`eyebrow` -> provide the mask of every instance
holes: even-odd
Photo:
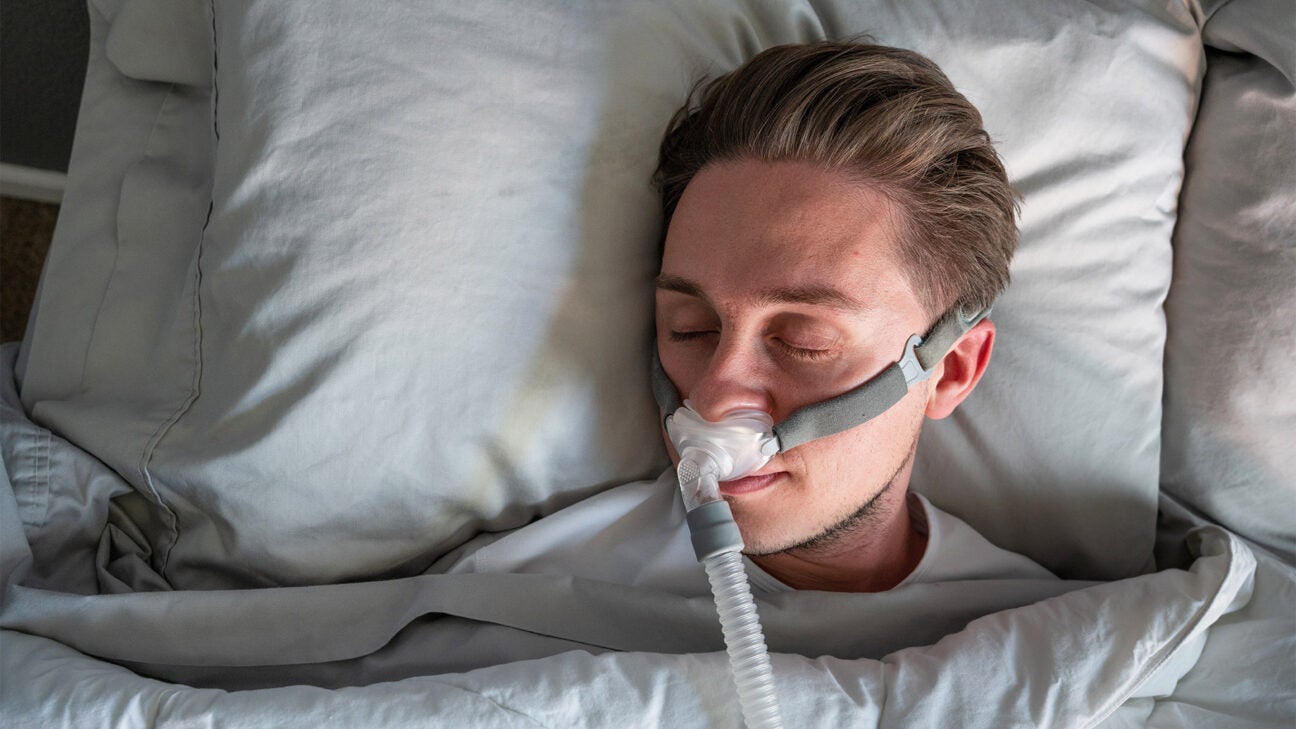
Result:
[[[776,304],[781,303],[825,306],[842,309],[857,309],[866,308],[863,304],[838,289],[826,286],[794,286],[769,289],[759,292],[759,299],[762,304]],[[655,284],[657,289],[675,292],[709,301],[699,285],[683,277],[661,273],[656,279]]]
[[[661,290],[671,291],[698,298],[705,299],[707,298],[698,285],[682,277],[666,274],[659,274],[655,280],[655,288]]]

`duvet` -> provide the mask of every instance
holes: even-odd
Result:
[[[8,726],[652,726],[709,727],[742,725],[710,602],[592,580],[544,575],[431,575],[351,584],[219,591],[150,590],[90,595],[55,589],[58,576],[41,570],[35,554],[50,547],[52,525],[23,526],[21,514],[31,496],[9,476],[38,461],[48,468],[43,476],[91,499],[98,479],[92,459],[22,417],[7,368],[4,375],[2,530],[4,582],[0,690]],[[873,595],[791,592],[761,604],[785,720],[789,726],[1278,726],[1296,711],[1291,692],[1296,582],[1289,567],[1221,528],[1207,525],[1186,530],[1181,546],[1192,561],[1182,568],[1106,583],[1025,580],[939,583]],[[87,545],[82,558],[102,574],[108,549]],[[78,543],[74,527],[64,543]]]

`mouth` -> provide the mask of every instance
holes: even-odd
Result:
[[[761,475],[753,475],[732,481],[727,481],[719,483],[719,491],[726,496],[732,496],[748,494],[763,490],[773,485],[783,474],[782,471]]]

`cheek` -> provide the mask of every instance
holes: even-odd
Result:
[[[923,424],[927,389],[923,386],[912,390],[890,410],[878,418],[878,432],[876,436],[876,447],[878,451],[878,466],[887,470],[885,476],[889,477],[909,459],[915,446]]]
[[[843,477],[857,479],[869,475],[888,478],[908,456],[922,425],[925,390],[916,388],[893,407],[873,420],[844,432],[813,441],[789,452],[788,456],[796,455],[797,461],[808,474],[817,479]]]
[[[686,347],[674,346],[668,342],[662,342],[659,338],[658,351],[658,357],[668,378],[674,385],[681,399],[687,399],[689,393],[705,365],[696,361],[698,357],[688,352]],[[664,335],[659,330],[659,337]]]

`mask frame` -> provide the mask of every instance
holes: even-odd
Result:
[[[965,315],[961,307],[954,307],[943,315],[925,335],[914,334],[909,337],[900,358],[876,375],[844,393],[829,399],[801,407],[773,427],[774,438],[763,447],[767,456],[785,452],[810,441],[849,430],[882,414],[899,402],[914,384],[928,379],[935,367],[959,338],[991,313],[991,306],[969,316]],[[655,344],[652,353],[651,385],[654,397],[663,414],[663,424],[668,425],[671,417],[682,405],[679,394],[662,368]]]

